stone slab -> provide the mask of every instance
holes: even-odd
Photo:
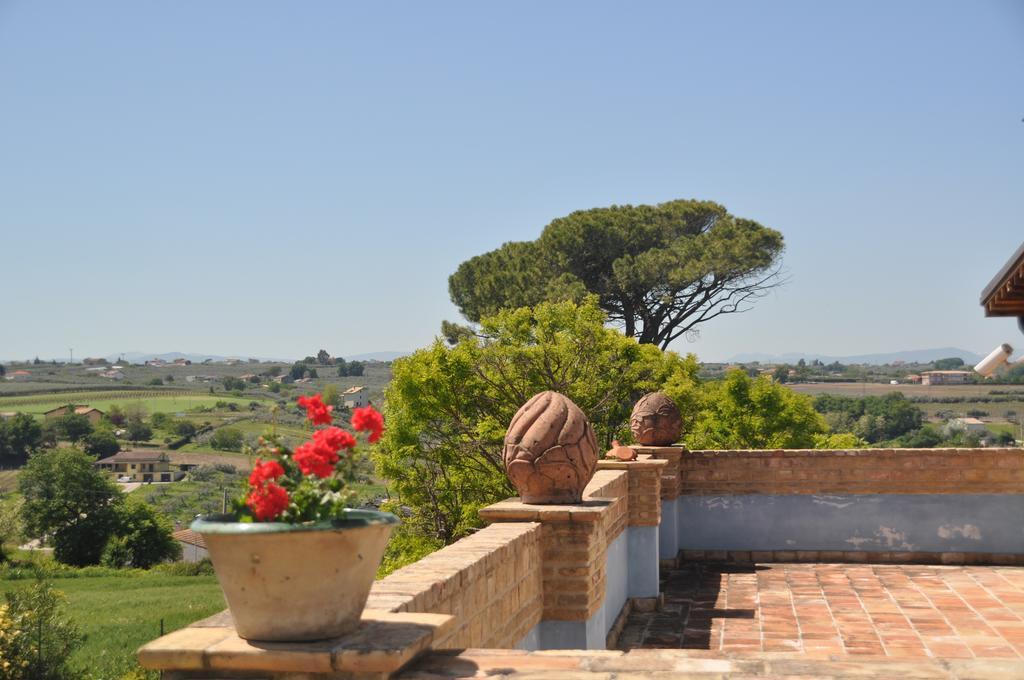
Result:
[[[402,668],[417,655],[430,647],[431,642],[448,634],[455,623],[455,617],[443,614],[415,613],[396,613],[366,610],[360,625],[354,632],[336,639],[304,643],[260,642],[241,639],[230,624],[230,616],[223,612],[200,622],[196,625],[173,632],[143,646],[138,652],[139,663],[146,668],[167,671],[188,671],[207,670],[232,672],[259,671],[280,674],[325,673],[393,673]]]

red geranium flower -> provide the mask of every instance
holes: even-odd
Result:
[[[296,400],[300,406],[306,409],[308,420],[314,425],[322,425],[331,423],[332,419],[331,413],[333,406],[324,405],[320,393],[310,397],[301,396]]]
[[[357,444],[355,437],[350,433],[337,427],[331,427],[315,431],[313,435],[313,441],[317,444],[336,452],[342,449],[352,450]]]
[[[282,514],[287,508],[290,502],[289,496],[286,490],[278,484],[271,482],[262,486],[254,487],[250,492],[246,500],[246,504],[252,511],[257,520],[264,521],[273,520]]]
[[[249,482],[251,486],[260,486],[265,482],[279,478],[286,473],[280,463],[274,460],[264,461],[258,459],[249,478]]]
[[[352,427],[358,431],[365,431],[370,433],[368,438],[369,442],[374,443],[378,441],[383,431],[383,416],[371,406],[366,407],[354,409],[351,420]]]
[[[304,475],[313,475],[323,478],[331,476],[334,471],[334,464],[338,459],[337,453],[315,442],[307,442],[295,448],[293,458]]]

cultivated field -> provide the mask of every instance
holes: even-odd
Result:
[[[104,391],[102,392],[75,392],[27,396],[0,397],[0,411],[9,412],[15,411],[41,415],[47,411],[70,403],[85,404],[105,412],[114,404],[124,409],[129,406],[140,405],[149,413],[161,412],[170,413],[184,412],[197,407],[213,407],[218,401],[238,404],[241,408],[254,399],[247,397],[240,398],[225,394],[212,395],[207,392],[165,391],[136,391],[132,392]]]
[[[929,386],[904,384],[894,385],[871,383],[810,383],[786,385],[793,391],[814,396],[825,394],[849,397],[878,396],[898,392],[912,400],[933,420],[942,420],[952,417],[960,417],[980,412],[982,419],[1016,423],[1018,418],[1024,415],[1024,385],[941,385]]]
[[[964,398],[989,396],[992,390],[1018,394],[1024,400],[1024,386],[1006,385],[923,385],[903,384],[895,385],[872,383],[821,383],[789,384],[785,385],[796,392],[814,395],[825,394],[854,397],[865,396],[878,396],[898,391],[909,397],[927,397],[931,398],[952,397]]]

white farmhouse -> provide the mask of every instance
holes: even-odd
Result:
[[[369,403],[368,396],[368,389],[364,386],[355,386],[345,390],[342,394],[342,401],[344,406],[349,409],[366,407]]]

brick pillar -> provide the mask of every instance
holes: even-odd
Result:
[[[678,502],[682,484],[681,465],[682,456],[687,451],[685,447],[674,446],[670,447],[656,447],[632,446],[638,452],[638,459],[648,456],[653,459],[665,461],[661,476],[660,496],[661,500],[661,521],[659,527],[659,558],[667,562],[677,560],[680,548]]]
[[[659,597],[660,529],[662,518],[661,484],[663,476],[669,465],[668,461],[656,459],[645,454],[632,461],[622,461],[615,459],[603,459],[598,462],[598,470],[621,470],[627,472],[629,505],[627,535],[627,557],[629,568],[627,595],[630,599]]]
[[[541,524],[541,566],[543,597],[542,619],[535,637],[538,649],[604,649],[608,631],[625,603],[628,583],[627,539],[625,530],[628,522],[630,494],[628,474],[617,470],[599,470],[585,492],[583,503],[576,505],[539,505],[522,503],[517,497],[480,509],[480,517],[488,522],[536,522]]]

